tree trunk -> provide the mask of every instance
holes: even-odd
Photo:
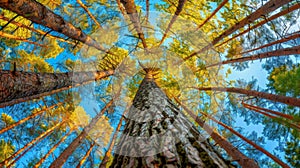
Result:
[[[100,166],[99,164],[99,168],[106,168],[106,165],[109,160],[108,160],[111,155],[111,153],[113,149],[115,142],[117,138],[118,132],[119,132],[122,125],[123,118],[124,117],[122,117],[119,122],[113,136],[108,149],[105,154],[103,159],[102,160]],[[123,116],[127,113],[127,110],[125,110],[122,115]]]
[[[26,42],[32,44],[33,44],[40,47],[47,48],[47,46],[45,45],[40,44],[36,42],[31,41],[25,38],[22,38],[14,35],[8,34],[4,32],[0,31],[0,37],[2,37],[8,39],[12,39],[17,41]]]
[[[251,27],[241,32],[236,35],[235,35],[227,40],[216,46],[217,47],[221,46],[234,39],[237,37],[238,37],[258,27],[264,24],[280,17],[300,8],[300,4],[296,3],[298,4],[295,4],[295,5],[284,10],[268,18],[266,18],[262,21]]]
[[[252,61],[265,58],[276,57],[288,55],[300,54],[300,46],[295,46],[295,47],[279,49],[279,50],[272,51],[258,54],[250,56],[243,57],[237,58],[232,59],[220,62],[206,66],[206,68],[212,67],[215,66],[228,64],[233,63],[239,63],[247,61]]]
[[[84,9],[89,16],[95,23],[98,27],[98,28],[102,28],[101,24],[99,23],[93,15],[83,3],[81,0],[76,0],[79,5]]]
[[[279,40],[269,43],[253,49],[242,52],[239,54],[241,55],[251,52],[267,47],[277,44],[287,42],[285,41],[289,41],[295,39],[300,38],[300,31],[296,32],[296,33],[289,36],[283,38]]]
[[[230,131],[232,133],[240,138],[255,148],[274,160],[274,161],[280,165],[285,168],[286,168],[290,167],[275,156],[270,153],[263,148],[258,145],[242,135],[230,127],[207,114],[203,112],[199,112],[203,115],[211,120],[212,120],[218,124],[222,126],[226,129]],[[190,111],[187,113],[192,114],[194,113],[191,111],[184,105],[179,101],[177,101],[186,111]]]
[[[81,160],[76,167],[76,168],[80,168],[86,160],[87,158],[90,154],[92,150],[95,145],[94,141],[90,146],[89,150],[87,151],[85,155]]]
[[[293,127],[295,129],[300,130],[300,125],[298,125],[291,122],[293,121],[287,120],[282,120],[282,118],[272,115],[270,115],[270,114],[266,112],[267,111],[271,111],[273,115],[274,113],[277,114],[278,114],[286,116],[286,114],[281,113],[271,110],[262,108],[257,106],[253,106],[248,104],[242,103],[243,107],[244,107],[252,111],[254,111],[268,117],[272,119],[277,119],[275,120],[281,124],[285,125],[289,127]],[[287,116],[294,118],[292,116],[288,115]],[[264,110],[265,110],[267,110],[265,112]]]
[[[229,92],[243,94],[248,96],[252,96],[260,98],[262,98],[277,102],[280,102],[288,105],[300,107],[300,99],[292,97],[288,97],[280,95],[276,95],[268,93],[255,91],[253,90],[248,90],[240,88],[228,87],[229,88],[217,87],[191,87],[200,91],[212,91]]]
[[[167,34],[170,30],[173,24],[176,20],[179,15],[183,9],[183,7],[186,2],[186,0],[179,0],[178,2],[178,6],[176,8],[175,14],[173,16],[170,22],[167,27],[167,28],[164,33],[162,38],[158,46],[160,46],[163,42],[167,36]]]
[[[185,60],[189,59],[190,58],[206,51],[215,45],[226,37],[230,35],[237,30],[253,22],[259,18],[263,16],[265,16],[269,13],[286,4],[287,4],[293,0],[271,0],[266,3],[266,4],[262,6],[254,12],[250,14],[245,18],[240,21],[230,28],[228,29],[219,36],[212,41],[211,43],[200,50],[193,53],[184,59]]]
[[[63,34],[75,40],[77,40],[97,49],[103,51],[107,52],[105,48],[98,43],[79,29],[70,23],[65,21],[62,17],[56,14],[50,10],[40,3],[34,0],[7,0],[0,2],[0,7],[14,12],[19,15],[32,21],[36,23],[47,27],[53,30]]]
[[[146,49],[148,48],[144,35],[141,24],[140,25],[140,20],[137,12],[136,7],[134,0],[123,0],[119,1],[124,5],[126,11],[129,16],[130,19],[133,24],[136,31],[137,31],[138,35],[142,42],[144,49]]]
[[[146,0],[146,23],[150,22],[149,21],[149,15],[150,5],[149,1],[151,0]]]
[[[218,7],[212,12],[210,16],[205,19],[198,27],[197,30],[198,30],[204,25],[218,12],[228,1],[229,0],[223,0],[222,3],[220,3]]]
[[[0,19],[1,19],[8,22],[10,21],[10,23],[15,25],[19,27],[26,28],[24,29],[30,30],[44,36],[46,36],[50,38],[59,40],[60,41],[65,42],[70,44],[75,45],[75,43],[70,41],[68,41],[60,37],[51,35],[50,34],[45,32],[41,30],[36,29],[32,27],[25,25],[19,22],[17,22],[8,18],[4,16],[0,15]]]
[[[80,135],[76,137],[68,147],[61,153],[59,157],[54,160],[50,166],[50,168],[57,168],[62,166],[68,158],[82,142],[88,135],[88,134],[94,127],[98,121],[102,116],[108,107],[109,108],[112,104],[113,102],[113,98],[112,100],[105,105],[105,106],[92,120],[83,130],[80,134]]]
[[[204,120],[201,119],[197,116],[183,104],[175,97],[174,98],[178,104],[180,104],[183,108],[189,115],[191,117],[208,133],[209,133],[212,139],[222,148],[226,151],[228,155],[232,157],[232,159],[237,161],[241,166],[247,168],[249,167],[254,168],[258,168],[258,166],[255,161],[249,158],[242,153],[235,147],[229,142],[227,141],[225,137],[222,136],[216,131],[208,125],[206,124]]]
[[[193,125],[182,113],[179,109],[162,91],[157,85],[151,76],[148,71],[145,78],[142,82],[127,115],[126,124],[122,135],[114,150],[114,158],[111,167],[231,167],[231,164],[226,164],[224,159],[215,151],[213,149],[207,141],[198,131]]]
[[[30,146],[34,144],[43,138],[47,136],[51,133],[58,127],[62,125],[65,121],[61,121],[63,122],[58,123],[40,135],[24,146],[12,155],[6,159],[2,162],[0,163],[0,167],[5,165],[6,166],[12,165],[12,163],[9,163],[10,161],[18,155],[20,154]]]
[[[115,72],[113,70],[96,72],[79,72],[57,73],[42,73],[11,71],[6,71],[0,70],[0,104],[0,108],[3,107],[35,99],[45,96],[51,95],[65,90],[98,80],[105,78],[111,75]]]
[[[71,134],[73,130],[72,129],[62,137],[59,141],[60,142],[58,142],[48,151],[46,155],[41,158],[38,163],[35,163],[37,164],[33,167],[36,168],[40,167],[40,166],[46,159],[59,145],[66,140],[67,137]]]
[[[37,112],[33,113],[29,116],[23,119],[19,120],[19,121],[12,124],[0,130],[0,134],[1,134],[9,130],[10,130],[15,127],[33,118],[34,118],[39,115],[43,113],[44,113],[44,112],[59,106],[63,104],[61,101],[60,103],[58,103],[49,107],[43,109]]]

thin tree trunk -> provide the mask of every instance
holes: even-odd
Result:
[[[248,109],[256,112],[268,117],[272,119],[277,119],[278,122],[282,124],[287,126],[292,127],[295,129],[300,130],[300,125],[298,125],[291,122],[293,121],[290,121],[282,120],[282,118],[272,115],[271,115],[268,113],[262,110],[264,108],[255,108],[258,106],[253,106],[248,104],[242,103],[243,106]],[[278,113],[280,112],[275,112],[277,113]],[[266,110],[268,110],[267,108]],[[272,111],[274,112],[276,111]]]
[[[206,68],[214,67],[215,66],[228,64],[235,63],[239,63],[247,61],[252,61],[260,59],[268,58],[272,57],[276,57],[289,55],[293,55],[300,54],[300,46],[295,46],[295,47],[279,49],[279,50],[272,51],[258,54],[250,56],[243,57],[237,58],[235,58],[228,60],[220,62],[206,66]]]
[[[45,45],[39,44],[39,43],[28,40],[24,38],[19,37],[14,35],[8,34],[4,32],[0,31],[0,37],[5,38],[12,39],[18,41],[25,42],[39,46],[45,48],[49,48]]]
[[[246,106],[251,107],[257,109],[265,111],[274,115],[276,115],[287,119],[294,120],[294,117],[291,115],[286,114],[272,110],[264,108],[257,106],[252,105],[244,103],[243,101],[242,104],[244,106]]]
[[[215,151],[213,149],[207,141],[198,131],[196,127],[184,116],[180,110],[155,83],[153,76],[156,72],[151,75],[152,72],[148,71],[138,90],[132,104],[126,117],[126,124],[122,135],[114,150],[114,158],[110,167],[223,167],[221,168],[231,167],[231,163],[225,163],[224,159]]]
[[[243,94],[248,96],[252,96],[260,98],[262,98],[277,102],[280,102],[288,105],[300,107],[300,99],[292,97],[282,96],[283,95],[278,95],[262,92],[260,92],[252,90],[248,90],[240,88],[228,87],[190,87],[201,91],[212,91],[229,92]]]
[[[126,12],[121,3],[120,0],[116,0],[118,5],[119,9],[123,16],[125,16]]]
[[[167,36],[167,34],[170,30],[173,24],[176,20],[177,18],[180,14],[183,9],[183,7],[187,0],[178,0],[178,6],[176,8],[175,14],[173,16],[169,24],[168,25],[167,29],[166,29],[160,42],[158,46],[160,46],[163,42]]]
[[[76,0],[79,5],[84,9],[89,16],[95,23],[98,27],[98,28],[102,28],[101,24],[99,23],[93,15],[83,3],[81,0]]]
[[[108,160],[111,155],[112,150],[114,146],[115,142],[117,138],[118,133],[122,125],[123,117],[121,117],[121,118],[113,135],[112,139],[108,148],[105,154],[103,159],[102,160],[100,166],[99,164],[99,168],[106,168],[106,165],[109,160]],[[122,115],[122,116],[126,116],[124,115],[126,114],[128,110],[125,110]]]
[[[75,45],[75,43],[70,41],[68,41],[60,37],[54,36],[47,33],[41,30],[38,30],[34,28],[23,24],[15,21],[11,21],[10,23],[16,25],[16,26],[24,28],[40,34],[41,35],[46,36],[50,38],[60,40],[58,41],[66,42],[70,44]],[[0,15],[0,19],[4,20],[5,21],[9,21],[12,20],[6,17],[1,15]]]
[[[151,0],[146,0],[146,21],[148,24],[149,20],[149,14],[150,6],[149,1]]]
[[[114,70],[103,71],[93,72],[79,72],[57,73],[40,73],[16,71],[6,71],[0,70],[0,94],[0,108],[3,107],[35,99],[45,96],[51,95],[71,88],[79,86],[98,80],[111,76],[114,72]]]
[[[284,10],[268,18],[267,18],[253,26],[243,31],[223,42],[216,46],[217,47],[219,47],[236,38],[237,37],[238,37],[258,27],[266,23],[278,18],[291,12],[300,8],[300,4],[296,3],[298,4],[295,4],[295,5]]]
[[[240,21],[230,28],[228,29],[212,41],[211,43],[200,50],[193,53],[185,58],[183,59],[185,60],[204,52],[211,48],[219,42],[226,37],[230,35],[237,30],[253,22],[259,18],[263,16],[265,16],[269,13],[286,4],[287,4],[293,0],[271,0],[266,3],[266,4],[262,6],[254,12],[249,15],[245,18]]]
[[[13,128],[31,119],[32,119],[41,114],[44,113],[44,112],[59,106],[60,105],[64,104],[61,102],[58,103],[49,107],[43,109],[37,112],[36,112],[25,118],[20,120],[19,121],[12,124],[0,130],[0,134],[4,133],[5,132],[12,129]]]
[[[283,162],[278,158],[267,151],[263,148],[258,145],[245,137],[230,127],[223,123],[219,121],[213,117],[203,112],[199,112],[203,115],[213,121],[222,126],[226,129],[230,131],[232,133],[240,138],[252,146],[266,155],[271,158],[277,163],[283,167],[285,168],[289,168],[289,166]],[[174,97],[181,106],[187,111],[190,111],[187,113],[191,114],[195,114],[190,110],[176,98]],[[195,118],[196,116],[192,117]]]
[[[24,146],[16,152],[2,162],[1,161],[0,166],[4,166],[4,165],[6,166],[11,165],[10,161],[25,150],[30,146],[34,144],[38,141],[52,133],[56,128],[62,125],[65,121],[61,121],[63,122],[58,123],[40,135]]]
[[[216,9],[212,12],[210,16],[205,19],[197,28],[197,30],[201,29],[203,25],[205,25],[218,11],[229,1],[227,0],[223,0]]]
[[[7,0],[0,2],[0,7],[14,12],[21,16],[22,16],[36,23],[47,27],[53,30],[63,34],[75,40],[77,40],[97,49],[102,51],[107,52],[107,50],[93,39],[89,36],[84,33],[81,29],[77,28],[73,25],[71,23],[67,22],[60,16],[56,14],[50,10],[40,3],[34,0]]]
[[[87,151],[85,155],[80,161],[76,167],[76,168],[80,168],[86,160],[88,156],[89,156],[92,150],[95,145],[94,141],[90,146],[89,150]]]
[[[83,130],[80,134],[80,135],[76,137],[68,147],[61,153],[59,157],[54,160],[50,166],[50,168],[57,168],[62,166],[68,158],[74,151],[82,142],[88,135],[89,132],[91,131],[102,116],[106,110],[108,108],[112,105],[113,101],[113,99],[109,101],[105,106],[92,120]]]
[[[72,133],[73,129],[72,129],[62,137],[59,141],[60,142],[58,142],[48,151],[46,155],[41,158],[38,163],[35,164],[34,168],[36,168],[40,167],[41,164],[46,160],[49,155],[50,157],[50,153],[51,155],[55,149],[63,142],[65,141],[68,136]]]
[[[191,117],[208,133],[209,133],[211,138],[223,149],[227,152],[227,154],[233,158],[233,160],[237,161],[243,168],[245,167],[246,168],[250,167],[253,168],[258,168],[258,166],[255,161],[251,159],[246,156],[235,147],[229,142],[227,141],[225,137],[222,136],[212,128],[208,125],[204,123],[206,122],[204,121],[197,116],[190,110],[184,105],[175,97],[174,98],[178,104],[183,107],[183,108],[189,115]]]
[[[300,31],[296,32],[296,33],[289,36],[283,38],[279,40],[269,43],[253,49],[245,51],[240,53],[239,55],[241,55],[251,52],[267,47],[277,44],[282,43],[295,39],[300,38]]]
[[[145,37],[143,32],[142,27],[140,23],[140,20],[137,12],[136,7],[134,0],[123,0],[119,1],[124,5],[126,11],[129,16],[130,19],[134,26],[134,27],[138,34],[139,38],[140,39],[141,39],[144,49],[146,49],[148,48]]]

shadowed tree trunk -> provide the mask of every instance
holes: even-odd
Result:
[[[287,4],[293,0],[271,0],[269,1],[254,12],[250,14],[245,18],[240,21],[230,28],[228,29],[212,41],[211,43],[200,50],[193,53],[185,58],[183,59],[186,60],[190,58],[206,51],[215,45],[226,37],[230,35],[237,30],[251,23],[252,23],[259,18],[266,15],[271,12],[286,4]]]
[[[51,95],[62,91],[98,80],[105,78],[111,75],[115,72],[112,70],[107,71],[91,72],[79,72],[57,73],[40,73],[28,72],[10,71],[6,71],[0,70],[0,108],[3,107],[35,99],[45,96]]]
[[[252,61],[260,59],[268,58],[272,57],[276,57],[289,55],[293,55],[300,54],[300,46],[295,46],[295,47],[279,49],[279,50],[272,51],[258,54],[244,57],[236,58],[220,62],[206,66],[206,68],[213,67],[215,66],[228,64],[233,63],[239,63],[247,61]]]
[[[92,120],[83,130],[72,142],[60,155],[57,159],[54,160],[50,166],[50,168],[56,168],[60,167],[65,163],[68,158],[82,142],[88,135],[88,134],[95,126],[99,120],[103,115],[107,108],[108,108],[112,105],[113,101],[113,99],[105,105],[105,106]]]
[[[218,12],[228,1],[229,0],[223,0],[222,3],[220,3],[218,7],[212,12],[210,16],[205,19],[197,28],[197,31],[199,29],[204,25]]]
[[[128,14],[130,19],[134,26],[134,27],[138,34],[138,36],[141,40],[144,48],[146,49],[148,48],[144,34],[142,28],[139,17],[137,12],[136,7],[134,0],[120,0],[120,1],[124,6],[127,14]]]
[[[223,42],[216,46],[217,47],[221,46],[234,39],[254,29],[259,27],[260,26],[264,24],[280,17],[300,8],[300,4],[296,3],[298,4],[296,4],[291,7],[289,7],[286,9],[268,18],[267,18],[253,26],[243,31]]]
[[[63,104],[61,101],[60,103],[58,103],[49,107],[43,109],[34,113],[33,113],[29,116],[23,119],[19,120],[19,121],[12,124],[0,130],[0,134],[1,134],[9,130],[10,130],[15,127],[31,119],[36,117],[36,116],[40,115],[45,112],[49,110],[59,106]]]
[[[293,34],[285,37],[279,40],[269,43],[253,49],[242,52],[239,54],[241,55],[254,51],[264,48],[277,44],[282,43],[295,39],[300,38],[300,31],[298,31]]]
[[[126,124],[122,135],[119,142],[116,144],[114,152],[114,159],[110,167],[195,167],[231,167],[232,165],[224,162],[226,161],[214,150],[203,136],[199,134],[198,130],[193,125],[182,113],[179,109],[166,95],[157,85],[153,78],[150,71],[148,71],[137,92],[132,104],[126,117]]]
[[[40,3],[34,0],[6,0],[4,1],[0,1],[0,7],[14,12],[19,15],[24,17],[36,23],[47,27],[53,30],[63,34],[75,40],[77,40],[84,43],[88,45],[96,48],[99,50],[107,52],[105,48],[100,45],[94,40],[83,32],[81,30],[70,23],[65,21],[62,17],[56,14],[50,10]]]
[[[74,131],[72,129],[62,137],[52,148],[48,151],[46,155],[41,158],[38,163],[35,163],[37,164],[33,167],[36,168],[40,167],[41,164],[46,160],[49,155],[50,157],[50,155],[61,143],[65,141],[68,136]]]
[[[200,112],[202,115],[206,117],[220,125],[224,127],[224,128],[228,130],[232,133],[240,138],[255,148],[274,160],[274,161],[280,165],[285,168],[286,168],[290,167],[282,161],[280,159],[273,155],[269,152],[252,141],[245,137],[243,135],[236,131],[231,127],[219,121],[213,117],[203,112]],[[189,114],[193,114],[193,112],[189,110],[186,106],[179,101],[177,99],[177,101]]]
[[[80,161],[76,167],[76,168],[80,168],[84,163],[92,151],[94,146],[95,146],[95,144],[93,141],[92,143],[89,148],[89,149],[86,153],[85,155]]]
[[[164,41],[167,36],[167,34],[170,30],[173,24],[176,20],[179,15],[183,9],[183,7],[186,2],[186,0],[179,0],[178,3],[177,7],[176,8],[175,14],[173,15],[171,20],[167,27],[167,28],[164,33],[162,38],[158,46],[160,46]]]
[[[14,164],[13,163],[9,163],[11,160],[20,154],[29,147],[35,144],[39,141],[53,132],[53,131],[64,123],[65,123],[66,120],[63,121],[59,123],[58,123],[34,139],[30,142],[25,145],[20,149],[12,155],[6,159],[2,162],[0,163],[0,167],[6,165],[6,166],[10,166]]]
[[[252,96],[260,98],[262,98],[277,102],[280,102],[288,105],[300,107],[300,99],[292,97],[290,97],[279,95],[272,94],[263,92],[260,92],[252,90],[248,90],[240,88],[228,87],[229,88],[221,87],[191,87],[200,91],[212,91],[229,92],[243,94],[247,95],[248,96]]]

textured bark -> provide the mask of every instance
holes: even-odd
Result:
[[[243,168],[247,168],[249,167],[254,168],[258,168],[258,166],[254,160],[249,158],[242,153],[235,147],[229,142],[227,141],[225,137],[222,136],[212,128],[208,125],[204,123],[206,122],[204,121],[197,116],[188,108],[183,104],[175,97],[174,98],[180,106],[184,107],[183,108],[189,115],[191,117],[208,133],[209,133],[212,139],[222,148],[227,152],[227,154],[233,158],[233,160],[236,160]]]
[[[262,92],[260,92],[252,90],[248,90],[240,88],[229,87],[225,88],[221,87],[191,87],[200,91],[213,91],[230,92],[234,93],[243,94],[249,96],[253,96],[255,97],[262,98],[277,102],[280,102],[288,105],[300,107],[300,99],[292,97],[282,96],[283,95],[278,95]]]
[[[98,28],[102,28],[101,24],[99,23],[93,15],[84,4],[81,0],[76,0],[79,5],[84,9],[89,16],[95,23],[98,27]]]
[[[185,58],[183,59],[185,60],[204,52],[211,48],[226,37],[230,35],[237,30],[251,23],[252,23],[259,18],[265,16],[269,13],[286,4],[287,4],[293,0],[271,0],[266,3],[266,4],[262,6],[254,12],[249,15],[224,32],[212,41],[211,43],[200,50],[193,53]]]
[[[13,19],[11,22],[11,20],[11,19],[4,16],[0,15],[0,19],[8,22],[10,21],[10,23],[22,28],[24,28],[28,30],[32,30],[30,31],[35,32],[41,35],[46,36],[50,38],[59,40],[60,41],[65,42],[70,44],[75,45],[75,43],[64,39],[60,37],[51,35],[50,34],[45,32],[41,30],[36,29],[32,27],[25,25],[19,22],[14,21]]]
[[[218,12],[228,1],[229,0],[223,0],[222,3],[220,3],[218,7],[212,12],[210,16],[205,19],[198,27],[197,30],[198,30],[204,25]]]
[[[33,113],[29,116],[23,119],[19,120],[19,121],[12,124],[0,130],[0,134],[1,134],[9,130],[10,130],[15,127],[31,119],[36,117],[36,116],[40,115],[45,112],[49,110],[59,106],[63,104],[61,101],[60,103],[58,103],[56,104],[41,110],[37,112]]]
[[[178,5],[177,5],[175,13],[172,18],[170,22],[167,27],[167,28],[164,33],[162,38],[158,46],[160,46],[164,41],[167,36],[167,34],[170,30],[173,24],[176,20],[179,15],[183,9],[183,7],[187,0],[179,0],[178,3]]]
[[[80,28],[76,28],[75,26],[70,23],[65,21],[62,17],[56,14],[37,1],[31,0],[6,0],[5,2],[1,1],[0,3],[0,7],[14,12],[21,16],[22,16],[34,22],[35,23],[45,26],[53,30],[63,34],[75,40],[77,40],[97,49],[102,51],[107,52],[105,48],[98,43],[93,39],[84,33]]]
[[[115,142],[117,138],[118,132],[119,132],[122,125],[123,118],[124,117],[122,117],[119,122],[113,136],[109,146],[105,154],[103,159],[102,160],[101,165],[100,163],[99,168],[106,168],[107,163],[109,160],[109,158],[111,155]],[[127,113],[128,110],[125,110],[122,115],[123,116]]]
[[[9,163],[10,161],[18,155],[20,154],[29,147],[39,141],[43,138],[47,136],[52,133],[55,129],[62,125],[65,121],[63,121],[55,125],[37,137],[27,144],[25,145],[20,149],[9,157],[2,162],[0,163],[0,167],[6,165],[4,166],[9,166],[13,165],[14,162],[13,160],[13,163]]]
[[[24,38],[19,37],[14,35],[8,34],[4,32],[0,31],[0,37],[6,38],[8,39],[12,39],[18,41],[25,42],[36,45],[40,47],[47,48],[47,46],[45,45],[40,44],[36,42],[31,41]]]
[[[65,90],[98,80],[105,78],[111,75],[115,72],[112,70],[107,71],[91,72],[79,72],[57,73],[42,73],[11,71],[6,71],[0,70],[0,108],[3,107],[35,99],[45,96],[51,95]]]
[[[113,101],[113,98],[112,100],[105,105],[105,106],[92,120],[83,130],[80,134],[80,135],[75,138],[72,142],[59,156],[59,157],[54,160],[50,166],[50,168],[57,168],[62,166],[68,158],[82,142],[88,135],[89,132],[94,128],[96,124],[102,116],[106,110],[108,108],[112,105]]]
[[[114,159],[110,167],[231,167],[231,165],[225,162],[222,157],[217,154],[203,136],[199,134],[198,130],[193,125],[182,113],[176,105],[168,98],[151,78],[152,75],[147,74],[145,78],[142,82],[130,108],[128,113],[124,130],[119,142],[116,145],[114,152]]]
[[[51,155],[55,149],[63,142],[64,142],[69,135],[74,131],[72,129],[62,137],[52,148],[48,151],[46,155],[41,158],[38,163],[35,163],[37,164],[33,167],[36,168],[40,167],[41,164],[46,160],[49,155],[50,157],[50,153]]]
[[[272,51],[258,54],[244,57],[236,58],[220,62],[206,66],[206,68],[213,67],[215,66],[228,64],[235,63],[239,63],[247,61],[252,61],[260,59],[268,58],[272,57],[276,57],[289,55],[293,55],[300,54],[300,46],[295,46],[295,47],[279,49],[279,50]]]
[[[253,49],[242,52],[239,54],[241,55],[251,52],[264,48],[277,44],[282,43],[295,39],[300,38],[300,31],[296,32],[296,33],[285,37],[279,40],[269,43]]]
[[[137,31],[138,35],[142,42],[144,48],[146,49],[148,48],[144,34],[142,28],[139,17],[137,12],[136,7],[134,0],[122,0],[120,1],[124,6],[126,11],[129,16],[130,19],[133,24],[136,31]]]
[[[225,41],[216,46],[217,47],[221,46],[234,39],[254,29],[259,27],[264,24],[280,17],[300,8],[300,4],[296,3],[298,4],[296,4],[291,7],[289,7],[286,9],[268,18],[267,18],[253,26],[237,34]]]
[[[90,146],[89,150],[87,151],[85,155],[80,161],[76,167],[76,168],[80,168],[86,160],[88,156],[89,156],[92,151],[94,146],[95,146],[95,143],[92,143]]]

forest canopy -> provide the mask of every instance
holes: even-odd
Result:
[[[0,167],[170,167],[300,167],[300,17],[300,2],[296,0],[134,0],[0,0]]]

